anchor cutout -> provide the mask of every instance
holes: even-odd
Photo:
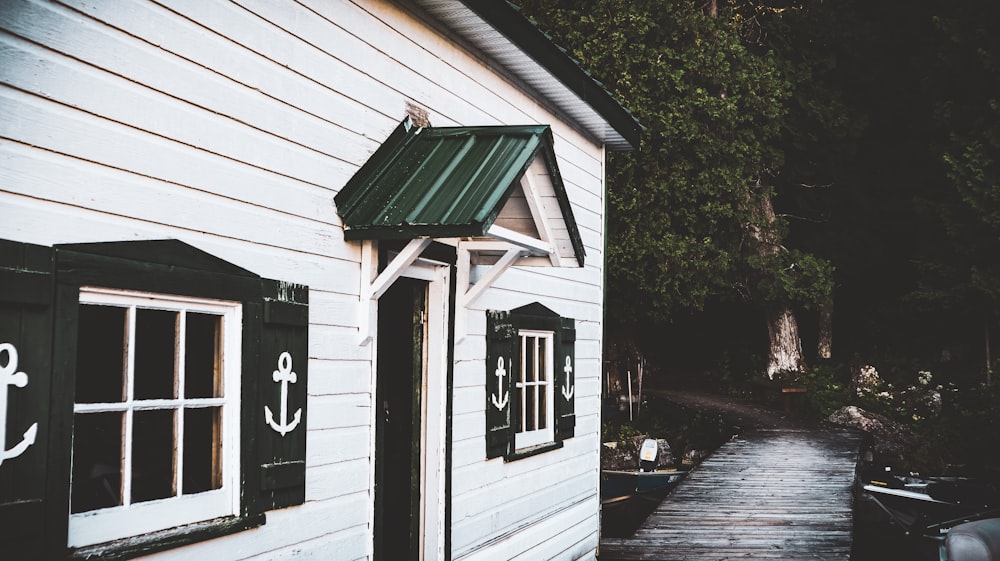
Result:
[[[491,401],[498,411],[502,411],[507,405],[509,401],[509,392],[503,392],[503,378],[507,373],[504,367],[504,361],[503,357],[499,357],[495,374],[498,379],[497,383],[498,390],[498,394],[491,394]]]
[[[287,419],[288,395],[288,383],[296,383],[297,379],[296,373],[292,371],[292,360],[291,356],[288,352],[284,352],[279,356],[278,363],[278,369],[273,372],[273,382],[281,382],[281,392],[280,423],[275,422],[273,413],[268,406],[265,406],[265,419],[268,425],[283,437],[287,433],[295,429],[301,419],[301,407],[294,414],[293,419],[290,424]]]
[[[567,402],[572,398],[575,391],[575,385],[571,385],[570,382],[571,374],[573,370],[571,363],[571,359],[569,355],[566,356],[564,369],[563,369],[566,374],[565,384],[560,390]]]
[[[6,350],[8,357],[7,365],[0,367],[0,465],[6,460],[18,457],[29,447],[34,444],[37,435],[38,423],[32,424],[23,434],[22,440],[11,449],[2,449],[6,442],[6,428],[8,393],[6,386],[11,385],[21,388],[25,387],[29,381],[26,373],[17,371],[18,361],[18,355],[15,345],[3,342],[0,346],[0,355]]]

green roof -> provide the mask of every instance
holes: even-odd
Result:
[[[543,158],[578,261],[582,266],[584,249],[556,163],[549,125],[462,127],[418,127],[406,118],[335,197],[338,212],[344,221],[346,240],[469,237],[485,236],[528,168],[538,155]]]

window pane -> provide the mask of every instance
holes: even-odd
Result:
[[[176,335],[178,312],[144,309],[138,309],[136,319],[134,374],[135,380],[134,399],[142,399],[175,398],[175,369]]]
[[[132,451],[132,502],[139,502],[175,496],[174,474],[175,470],[175,427],[173,410],[152,410],[150,411],[135,411],[134,416]]]
[[[524,352],[526,353],[525,358],[525,381],[529,382],[533,382],[537,380],[536,373],[536,352],[537,338],[533,337],[525,337],[525,347]]]
[[[536,429],[534,418],[536,404],[535,399],[536,389],[535,385],[525,386],[524,390],[526,394],[525,407],[524,411],[525,413],[525,424],[524,431],[530,431]]]
[[[71,491],[71,512],[76,513],[121,505],[122,413],[91,413],[74,415]]]
[[[538,361],[536,365],[537,371],[537,380],[544,382],[549,378],[546,375],[546,366],[547,362],[546,357],[547,350],[546,346],[547,340],[546,338],[537,338],[538,349],[537,358],[538,356]]]
[[[538,391],[537,414],[538,424],[537,429],[547,428],[547,418],[546,414],[548,387],[548,376],[546,370],[547,361],[546,354],[547,350],[546,346],[547,338],[537,338],[538,347],[536,369],[536,377],[539,381]]]
[[[221,461],[221,408],[213,407],[209,408],[188,408],[184,410],[185,419],[183,473],[183,494],[191,494],[221,488],[222,484]]]
[[[83,304],[79,306],[79,322],[77,350],[75,401],[79,403],[106,403],[123,401],[123,383],[125,368],[125,344],[126,308]]]
[[[196,398],[223,397],[218,383],[219,363],[219,344],[221,333],[221,316],[188,312],[186,316],[185,367],[185,398]]]
[[[536,428],[542,429],[547,427],[546,406],[547,408],[547,386],[541,384],[538,388],[538,401],[537,405],[538,417],[538,427]]]

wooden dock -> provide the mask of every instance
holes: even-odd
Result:
[[[776,559],[784,561],[813,560],[849,560],[852,543],[852,486],[861,439],[859,433],[822,427],[804,427],[791,424],[786,427],[752,428],[722,446],[689,475],[659,506],[630,538],[600,540],[600,561],[646,560],[653,561]]]

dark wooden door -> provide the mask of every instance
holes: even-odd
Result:
[[[424,373],[424,316],[427,286],[424,282],[401,278],[379,299],[377,346],[377,381],[376,400],[378,409],[376,434],[374,560],[379,561],[417,561],[419,557],[420,531],[421,445],[421,389]]]

